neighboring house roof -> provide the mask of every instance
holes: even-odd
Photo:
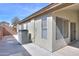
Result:
[[[2,21],[1,23],[0,21],[0,25],[6,24],[4,25],[9,25],[9,23],[4,21]]]
[[[31,20],[31,19],[44,13],[57,10],[71,5],[75,3],[52,3],[47,6],[43,8],[29,16],[19,22],[19,24],[24,23]]]

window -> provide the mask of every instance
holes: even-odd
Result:
[[[42,20],[42,37],[43,39],[47,39],[47,20],[48,19],[44,18]]]
[[[56,39],[68,38],[68,28],[69,30],[68,24],[68,20],[67,20],[63,18],[56,17]]]

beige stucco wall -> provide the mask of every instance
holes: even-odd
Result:
[[[23,24],[23,29],[26,29],[26,23]]]
[[[78,37],[78,33],[79,32],[78,29],[79,27],[78,27],[78,12],[75,11],[71,11],[71,10],[69,11],[70,10],[58,11],[59,12],[55,11],[55,12],[52,12],[52,16],[58,16],[59,17],[65,18],[69,20],[69,37],[65,39],[59,39],[59,40],[53,39],[53,43],[52,43],[53,44],[53,51],[57,50],[67,45],[67,44],[70,43],[70,22],[75,22],[76,23],[76,38],[78,41],[79,37]],[[56,37],[56,33],[55,33],[55,37]],[[56,27],[56,24],[55,27]],[[55,31],[56,32],[56,31]],[[59,35],[60,35],[60,34]]]
[[[17,32],[18,32],[20,28],[19,24],[17,24]]]
[[[34,41],[34,20],[30,20],[32,21],[28,22],[28,30],[30,34],[31,32],[31,39],[33,43]]]
[[[19,28],[17,29],[21,30],[21,25],[18,24],[18,25]]]
[[[29,23],[24,22],[26,23],[22,23],[21,25],[21,29],[23,29],[24,30],[29,28],[27,28],[28,24]]]
[[[26,29],[25,25],[26,27],[26,23],[22,23],[24,24],[17,24],[17,31],[24,29]]]
[[[47,14],[45,15],[40,16],[36,18],[35,19],[35,44],[39,45],[39,46],[44,48],[50,51],[52,51],[52,15],[48,14],[50,15]],[[47,25],[48,28],[47,34],[48,32],[47,36],[47,39],[43,39],[42,36],[42,30],[41,21],[43,17],[46,17],[47,18],[47,22],[48,26]]]

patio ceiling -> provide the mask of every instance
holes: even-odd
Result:
[[[79,4],[75,3],[77,4],[74,4],[70,6],[57,10],[54,12],[64,11],[62,10],[69,11],[79,11]]]
[[[75,4],[66,9],[67,10],[75,11],[79,11],[79,4]]]

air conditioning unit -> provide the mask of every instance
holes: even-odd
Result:
[[[19,43],[22,44],[26,44],[30,42],[29,37],[29,35],[28,30],[19,30],[18,35],[19,39]]]

